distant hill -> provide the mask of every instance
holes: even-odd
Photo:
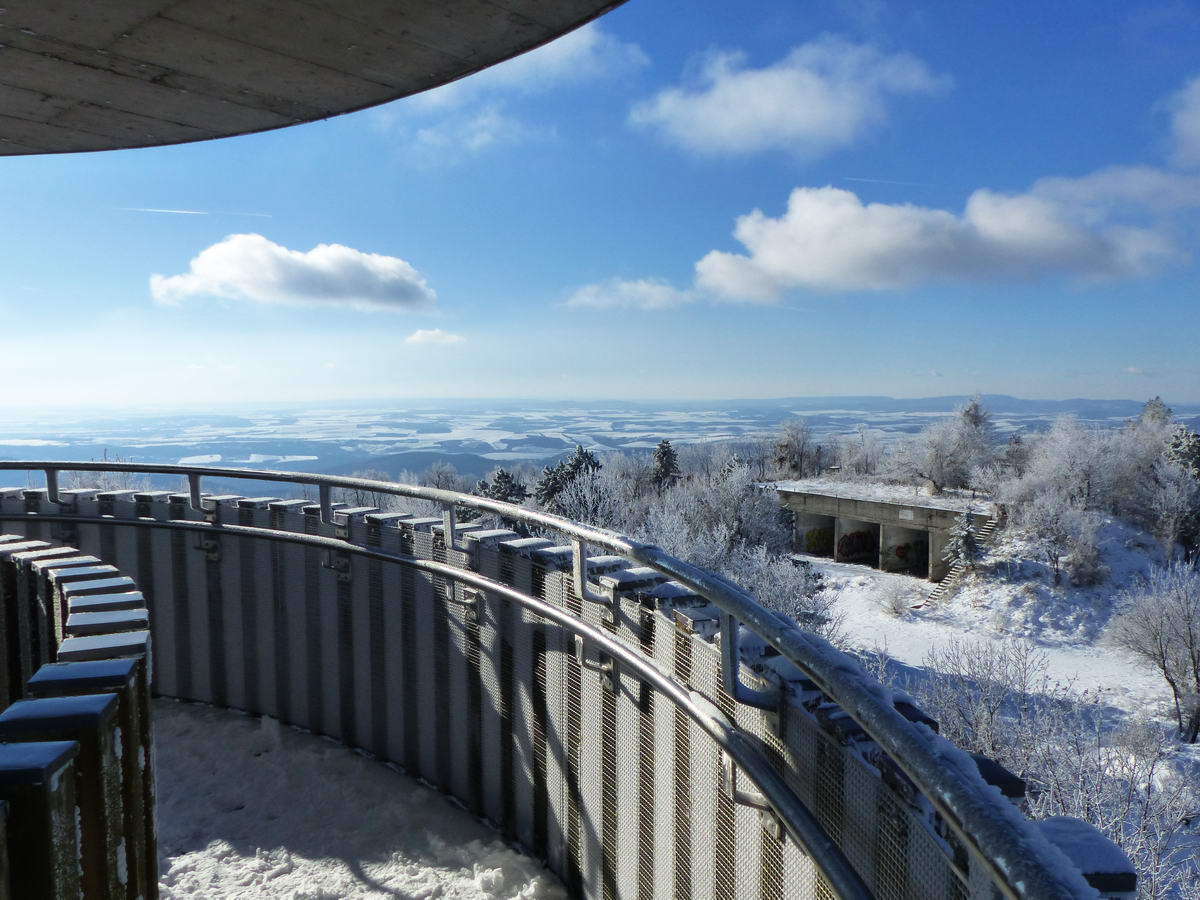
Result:
[[[386,472],[389,477],[394,478],[402,471],[411,471],[419,474],[436,462],[445,462],[454,466],[458,473],[476,478],[483,478],[499,466],[503,466],[506,461],[495,460],[471,453],[450,453],[435,451],[410,451],[399,453],[365,457],[319,469],[322,474],[349,475],[369,468]]]

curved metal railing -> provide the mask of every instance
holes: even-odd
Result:
[[[721,610],[722,677],[732,697],[755,706],[770,707],[778,698],[740,683],[737,664],[739,624],[746,626],[802,672],[829,698],[847,713],[911,781],[983,867],[1002,894],[1012,898],[1095,898],[1096,893],[1066,859],[1042,839],[1035,825],[995,796],[976,773],[956,763],[957,754],[944,739],[913,724],[896,710],[886,692],[862,672],[859,665],[825,641],[800,629],[796,624],[757,603],[751,595],[726,580],[628,536],[507,503],[446,490],[356,478],[281,471],[102,462],[0,461],[0,469],[43,472],[49,503],[61,503],[58,473],[68,471],[184,476],[193,510],[205,511],[202,478],[220,478],[283,483],[317,489],[322,522],[334,525],[333,490],[346,489],[426,500],[442,507],[447,544],[454,545],[456,506],[486,512],[562,534],[572,542],[575,592],[587,601],[606,602],[587,585],[586,553],[589,545],[618,554],[679,581]],[[706,731],[755,784],[790,836],[809,852],[837,892],[847,898],[871,895],[836,844],[753,744],[677,682],[598,629],[557,608],[480,575],[437,562],[401,556],[331,538],[214,522],[145,520],[145,526],[208,530],[302,543],[397,562],[501,596],[555,622],[599,648],[653,686]],[[37,519],[83,521],[79,516],[36,515]],[[122,520],[122,525],[137,525],[139,520]]]

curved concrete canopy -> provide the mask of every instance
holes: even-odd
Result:
[[[562,35],[620,4],[624,0],[9,0],[0,2],[0,155],[72,152],[174,144],[272,129],[357,110],[435,87],[512,57]]]

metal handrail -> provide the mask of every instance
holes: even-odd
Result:
[[[663,695],[709,735],[718,746],[759,788],[761,796],[739,791],[735,795],[737,802],[773,811],[790,837],[809,854],[839,897],[872,900],[874,896],[838,846],[754,743],[711,704],[697,702],[697,695],[649,660],[601,629],[574,616],[558,607],[467,569],[371,547],[365,547],[341,539],[262,527],[186,520],[124,519],[56,514],[35,516],[39,521],[155,528],[200,532],[214,537],[226,534],[285,542],[397,564],[461,583],[477,591],[507,599],[556,624],[594,646]]]
[[[983,862],[996,886],[1013,900],[1064,900],[1099,896],[1061,852],[1043,840],[1033,823],[1000,805],[1003,801],[987,788],[981,777],[952,763],[942,739],[906,719],[897,711],[877,683],[872,684],[855,662],[824,640],[801,630],[795,623],[759,604],[751,595],[725,579],[625,535],[512,504],[453,491],[352,477],[278,471],[109,462],[0,461],[0,469],[45,472],[49,500],[58,503],[57,474],[62,471],[93,471],[187,476],[192,507],[203,510],[200,478],[211,477],[278,482],[318,487],[322,521],[333,524],[330,491],[336,487],[428,500],[447,509],[447,542],[453,544],[453,510],[456,505],[489,512],[561,533],[571,538],[577,558],[574,569],[578,583],[585,571],[579,560],[588,545],[601,547],[652,568],[688,586],[738,623],[746,625],[815,683],[818,689],[843,709],[912,781],[961,841]],[[722,647],[736,650],[736,643],[725,641]],[[587,584],[577,584],[581,597]],[[737,669],[723,664],[723,672]]]

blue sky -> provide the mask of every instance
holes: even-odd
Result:
[[[8,403],[199,404],[382,397],[712,398],[842,394],[921,396],[978,391],[1040,397],[1200,398],[1198,238],[1200,234],[1200,6],[1190,3],[1090,3],[676,2],[633,0],[596,23],[534,53],[433,93],[311,125],[229,140],[147,150],[0,160],[4,212],[2,323]]]

